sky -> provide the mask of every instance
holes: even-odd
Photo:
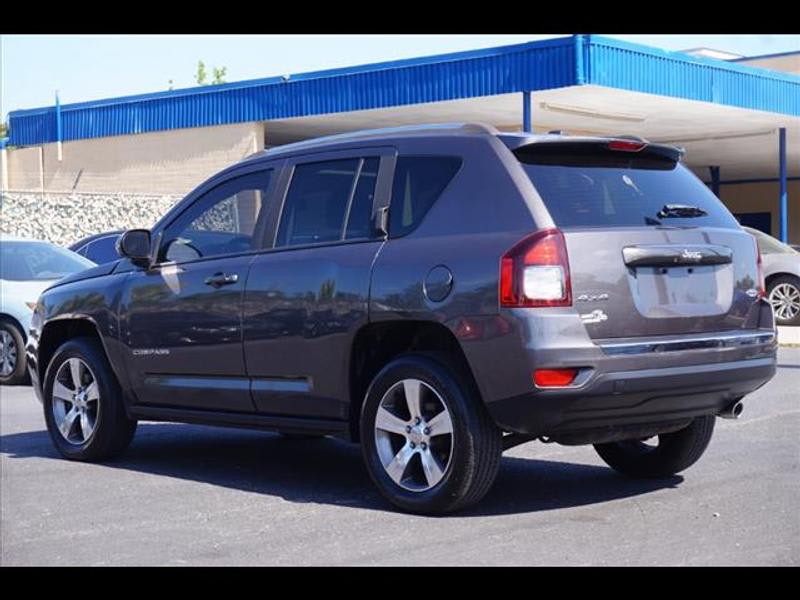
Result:
[[[213,66],[226,67],[228,82],[466,50],[519,43],[567,34],[433,35],[336,35],[0,35],[0,120],[6,121],[10,110],[53,105],[56,89],[63,104],[119,96],[168,90],[172,79],[174,89],[193,87],[198,60],[203,60],[210,75]],[[604,34],[611,37],[672,50],[707,47],[743,55],[758,55],[800,50],[800,35],[626,35]]]

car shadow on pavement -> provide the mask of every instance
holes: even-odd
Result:
[[[102,464],[106,467],[177,478],[279,497],[291,502],[342,505],[375,510],[392,510],[391,506],[376,491],[363,465],[358,445],[331,439],[294,440],[263,432],[166,423],[140,423],[132,445],[122,457]],[[683,480],[680,476],[644,481],[625,479],[606,467],[576,463],[505,456],[494,487],[478,506],[458,513],[459,517],[528,513],[595,504],[648,493],[660,489],[675,487]],[[11,459],[36,457],[62,460],[53,447],[46,430],[0,435],[0,451]]]

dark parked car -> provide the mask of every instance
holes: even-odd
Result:
[[[712,193],[681,162],[678,148],[636,140],[507,134],[479,125],[438,125],[356,133],[303,142],[259,153],[209,179],[173,208],[150,230],[130,230],[119,241],[124,259],[69,278],[42,294],[34,316],[29,351],[32,376],[55,448],[70,460],[102,460],[125,450],[140,419],[263,428],[298,436],[333,435],[360,442],[369,474],[383,495],[404,510],[429,513],[452,511],[477,502],[492,487],[504,449],[535,439],[564,444],[593,444],[607,464],[632,477],[663,477],[690,467],[707,448],[717,416],[738,417],[744,396],[764,385],[775,373],[776,339],[772,310],[764,295],[756,244]]]
[[[116,249],[116,242],[124,231],[111,231],[86,237],[69,246],[69,249],[81,255],[98,264],[104,264],[118,260],[120,257]]]
[[[778,325],[800,325],[800,253],[788,245],[761,231],[747,227],[743,228],[755,237],[762,257],[767,296],[773,307],[776,321]]]

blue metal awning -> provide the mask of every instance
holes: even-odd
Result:
[[[175,129],[289,118],[568,87],[588,84],[796,116],[800,116],[800,77],[793,75],[638,45],[598,36],[580,35],[515,45],[293,75],[132,96],[60,105],[63,141]],[[10,112],[10,145],[30,145],[58,141],[56,106]]]

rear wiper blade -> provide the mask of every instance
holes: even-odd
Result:
[[[699,217],[708,215],[707,211],[695,206],[676,204],[665,204],[657,214],[657,217],[661,218],[676,217]]]

